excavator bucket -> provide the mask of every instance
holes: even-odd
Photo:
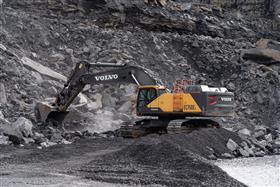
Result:
[[[59,125],[63,123],[64,120],[69,112],[67,111],[58,111],[56,107],[52,106],[50,102],[39,102],[41,103],[37,103],[35,107],[35,115],[38,122],[51,122],[55,124],[55,125]]]

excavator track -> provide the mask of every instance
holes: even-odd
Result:
[[[197,118],[195,119],[186,119],[174,120],[170,121],[167,127],[167,131],[169,134],[184,133],[189,133],[195,130],[198,130],[204,128],[220,128],[220,127],[219,123],[211,119],[203,119]]]
[[[174,120],[170,121],[167,127],[167,131],[169,134],[184,133],[182,132],[187,133],[194,131],[192,130],[194,129],[188,126],[185,126],[181,125],[185,122],[186,122],[186,120]]]
[[[121,125],[120,132],[120,136],[126,138],[138,138],[146,135],[146,131],[145,128],[141,128],[140,126],[134,125],[123,125],[122,127]]]
[[[125,124],[121,126],[120,131],[120,135],[125,138],[137,138],[150,134],[165,134],[167,133],[166,128],[168,121],[166,121],[155,119],[142,119],[144,120],[137,121],[133,124]]]
[[[120,136],[126,138],[137,138],[150,134],[166,134],[166,133],[170,134],[187,133],[204,128],[220,128],[220,127],[219,123],[211,119],[201,119],[197,118],[199,119],[181,119],[177,120],[165,121],[154,119],[146,119],[139,121],[138,121],[133,124],[125,124],[121,126],[120,131]]]

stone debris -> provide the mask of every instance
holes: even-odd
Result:
[[[224,128],[231,129],[238,134],[246,143],[241,144],[229,138],[224,142],[233,156],[254,155],[257,151],[260,156],[262,151],[266,154],[278,153],[279,134],[275,133],[280,121],[279,78],[279,25],[272,17],[262,16],[266,6],[260,6],[265,2],[261,1],[252,4],[246,2],[233,4],[240,12],[232,11],[232,1],[201,3],[165,0],[133,1],[122,0],[116,1],[97,1],[88,6],[83,6],[82,3],[54,1],[39,1],[35,3],[31,1],[6,1],[4,10],[7,20],[0,33],[3,38],[0,45],[0,59],[1,63],[0,74],[0,112],[0,135],[4,134],[14,143],[21,144],[25,142],[34,143],[40,147],[46,147],[55,143],[69,143],[84,136],[84,132],[88,131],[90,137],[95,137],[96,132],[101,133],[118,129],[123,122],[133,122],[135,118],[133,109],[135,105],[133,99],[136,89],[135,85],[92,85],[85,88],[70,108],[71,115],[63,126],[71,132],[69,133],[50,131],[50,134],[38,130],[41,124],[34,123],[34,104],[38,101],[43,101],[60,91],[76,62],[83,60],[93,62],[127,63],[129,65],[136,65],[146,69],[150,74],[172,90],[172,82],[176,79],[191,79],[198,84],[202,84],[223,86],[235,92],[236,115],[222,124]],[[216,151],[208,154],[214,158],[220,156]],[[83,133],[71,133],[79,130]],[[99,136],[108,136],[103,134]]]
[[[239,147],[238,144],[231,139],[229,139],[226,145],[227,145],[227,148],[232,151],[238,150],[236,149]]]

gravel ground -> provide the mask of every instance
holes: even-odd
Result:
[[[61,184],[63,187],[67,184],[74,186],[77,184],[86,185],[95,184],[91,181],[96,181],[116,184],[137,185],[190,186],[245,186],[232,178],[216,166],[210,163],[203,155],[207,154],[206,147],[212,145],[216,142],[223,142],[223,139],[228,137],[235,138],[234,134],[221,129],[206,129],[203,133],[195,132],[189,134],[169,135],[152,135],[138,139],[108,138],[81,139],[69,145],[56,145],[42,150],[35,147],[21,147],[1,146],[0,169],[2,170],[0,180],[4,185],[42,185],[49,183],[53,185]],[[208,136],[215,137],[212,142],[203,140]],[[196,148],[196,154],[189,151],[199,144],[202,146]],[[217,146],[221,150],[226,149],[221,146]],[[98,185],[102,183],[95,183]]]

